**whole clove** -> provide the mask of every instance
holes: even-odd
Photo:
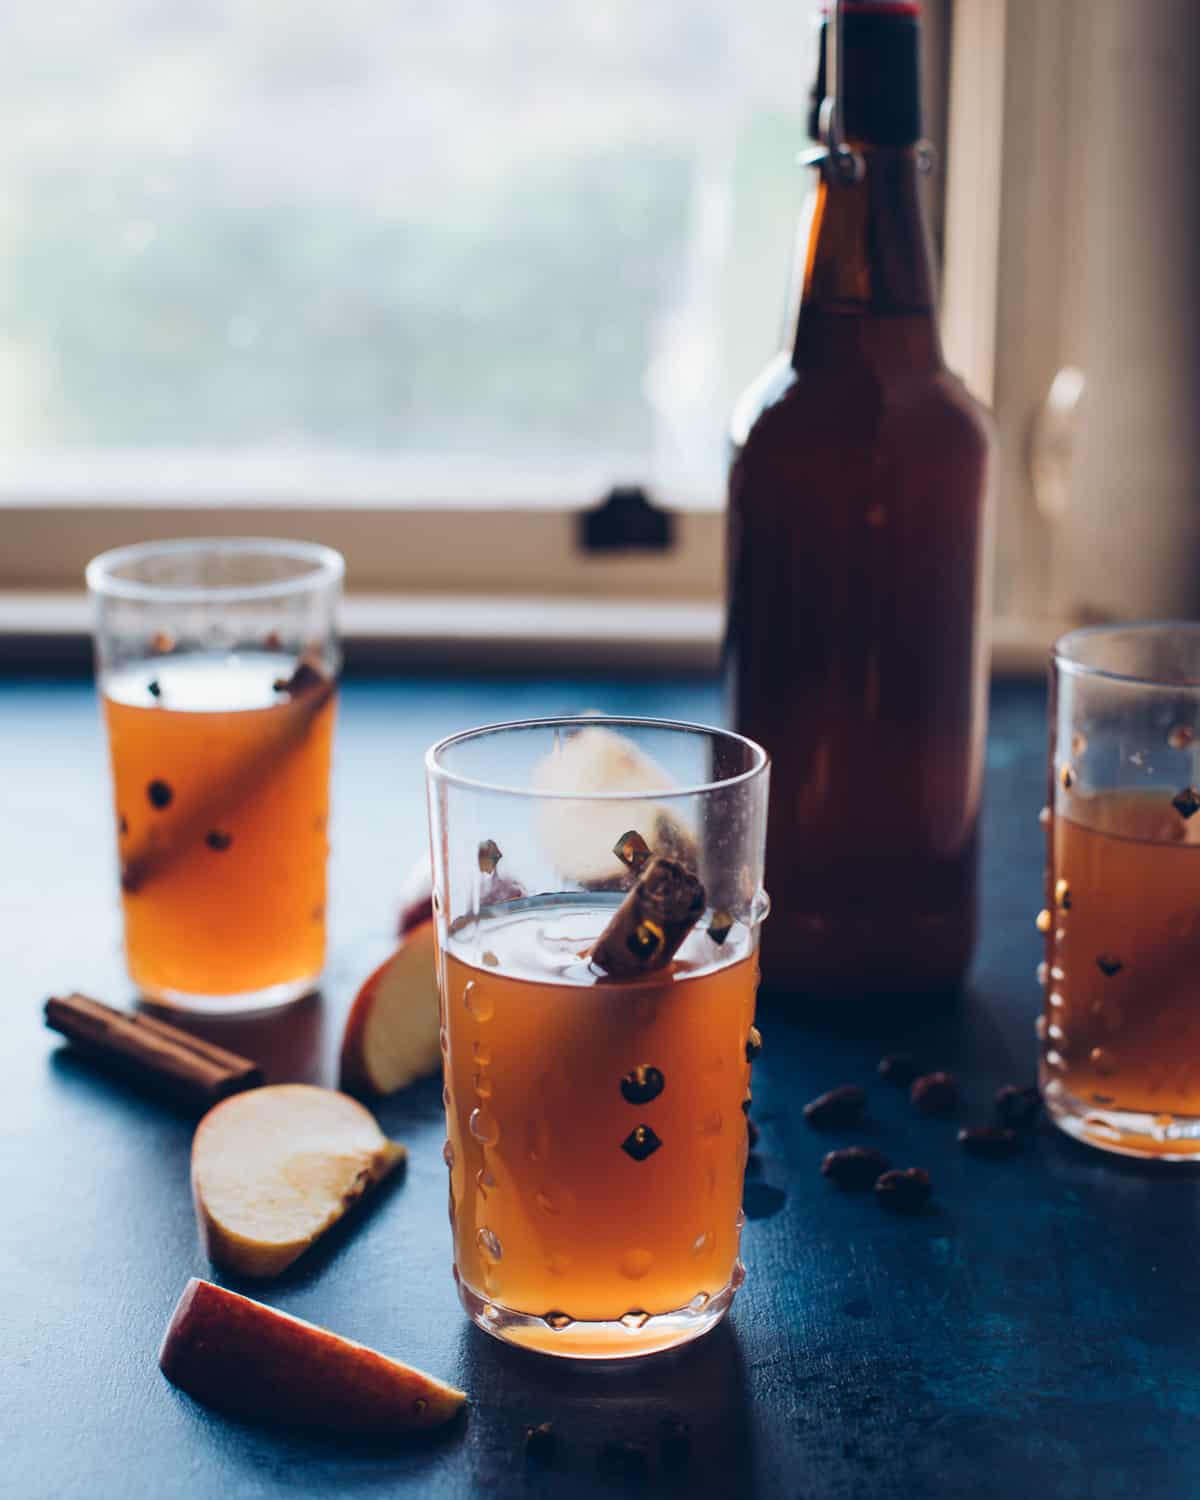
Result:
[[[947,1072],[934,1072],[917,1078],[910,1088],[910,1100],[917,1113],[925,1117],[947,1118],[958,1106],[960,1095],[957,1079]]]
[[[553,1460],[557,1446],[557,1436],[550,1422],[545,1422],[525,1428],[523,1443],[525,1457],[533,1463],[548,1464]]]
[[[803,1108],[804,1119],[814,1128],[823,1129],[840,1128],[856,1124],[861,1118],[866,1100],[865,1092],[859,1087],[852,1085],[842,1085],[808,1102]]]
[[[889,1162],[882,1152],[872,1147],[852,1146],[828,1152],[821,1163],[820,1173],[844,1191],[861,1191],[871,1187],[889,1168]]]
[[[874,1192],[880,1206],[890,1212],[905,1215],[921,1213],[928,1205],[932,1197],[932,1182],[928,1173],[920,1168],[912,1167],[904,1170],[891,1170],[883,1173],[875,1183]]]

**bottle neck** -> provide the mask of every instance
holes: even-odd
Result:
[[[857,353],[868,359],[874,349],[935,367],[941,364],[933,259],[920,200],[919,171],[920,147],[882,146],[853,141],[867,167],[860,182],[830,182],[823,174],[816,189],[795,323],[792,364],[808,366],[825,357],[840,358]]]

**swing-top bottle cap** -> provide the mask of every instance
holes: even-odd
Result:
[[[840,135],[846,142],[883,146],[912,146],[921,139],[920,76],[920,4],[913,0],[843,0],[840,55],[841,89]],[[834,5],[826,5],[821,24],[818,71],[811,102],[809,133],[814,141],[821,141],[820,115],[827,88],[825,37],[836,13]]]

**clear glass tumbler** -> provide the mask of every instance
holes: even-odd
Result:
[[[761,1044],[754,1023],[759,927],[768,910],[762,880],[769,761],[757,744],[717,729],[647,720],[559,719],[494,726],[451,737],[430,749],[427,762],[442,1018],[454,1272],[466,1312],[485,1330],[512,1343],[568,1357],[610,1359],[646,1354],[692,1339],[721,1320],[744,1276],[739,1254],[751,1060]]]
[[[143,996],[156,1002],[197,1012],[230,1013],[275,1007],[312,991],[324,964],[329,777],[339,655],[334,624],[344,567],[340,555],[317,545],[257,539],[203,539],[150,543],[105,553],[89,563],[87,579],[95,610],[98,682],[109,741],[128,970]]]
[[[1044,1008],[1038,1022],[1042,1089],[1049,1114],[1064,1131],[1095,1146],[1124,1154],[1180,1160],[1200,1159],[1200,819],[1200,625],[1165,622],[1084,629],[1061,638],[1053,654],[1047,876],[1046,902],[1037,923],[1045,935]]]

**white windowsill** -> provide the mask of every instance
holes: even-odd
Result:
[[[352,651],[358,646],[366,657],[405,667],[448,666],[598,667],[645,672],[711,671],[717,668],[723,613],[719,604],[706,602],[487,596],[350,594],[343,602],[340,632]],[[88,637],[92,623],[89,602],[80,592],[0,592],[0,662],[6,654],[4,642],[23,638],[62,648]]]
[[[648,673],[717,671],[724,610],[717,601],[649,600],[436,594],[396,596],[356,592],[345,599],[341,619],[342,635],[355,654],[395,667],[445,667],[600,668]],[[34,640],[50,648],[77,645],[91,633],[91,612],[87,598],[79,591],[0,591],[0,666],[11,653],[5,643]],[[992,672],[998,676],[1043,676],[1052,644],[1071,622],[997,619],[992,628]]]

